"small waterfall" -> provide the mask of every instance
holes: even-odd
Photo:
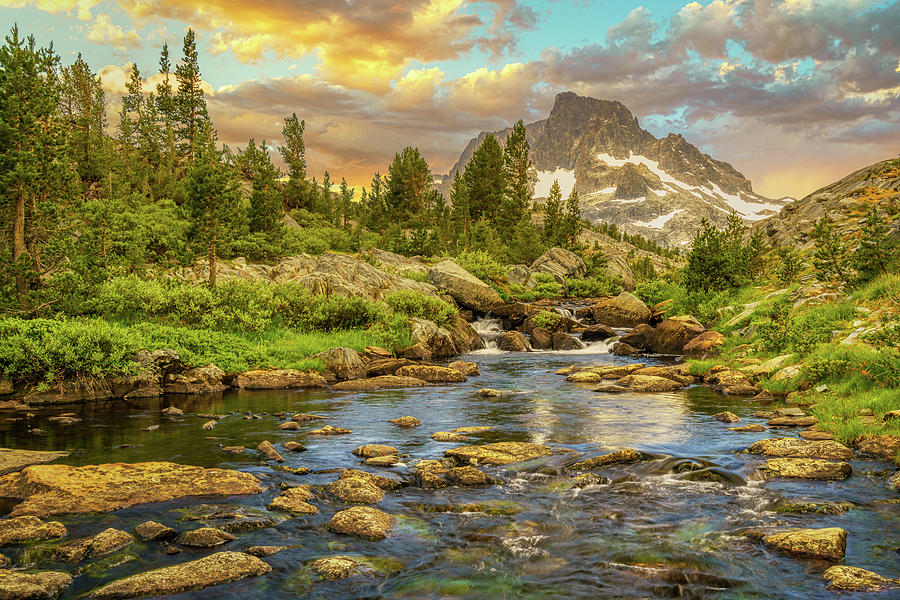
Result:
[[[497,350],[497,345],[496,340],[503,332],[501,319],[483,317],[471,323],[471,325],[475,331],[482,339],[486,350]]]
[[[570,320],[577,321],[573,311],[567,308],[559,306],[552,307],[551,309],[557,314]]]

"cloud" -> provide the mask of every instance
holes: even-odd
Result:
[[[126,32],[120,25],[113,24],[109,16],[101,13],[97,15],[87,32],[86,38],[90,41],[99,44],[111,45],[121,50],[136,47],[140,45],[140,38],[136,30],[132,29]]]
[[[91,9],[102,2],[104,0],[0,0],[0,7],[17,8],[30,7],[32,6],[40,10],[54,14],[67,14],[75,12],[80,20],[87,21],[92,18]]]

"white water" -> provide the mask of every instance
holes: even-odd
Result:
[[[481,355],[492,354],[500,354],[505,353],[497,347],[497,338],[504,333],[501,319],[484,317],[472,322],[471,326],[484,342],[484,348],[472,353]],[[564,351],[548,349],[544,350],[533,350],[533,352],[561,354],[574,354],[578,355],[591,354],[609,354],[613,345],[619,338],[615,337],[603,341],[583,342],[584,347],[580,349]],[[555,312],[574,321],[574,313],[569,309],[562,307],[552,307]]]

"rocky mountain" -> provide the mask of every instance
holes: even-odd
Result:
[[[559,93],[547,119],[528,124],[526,130],[532,155],[535,198],[546,197],[554,180],[558,181],[566,197],[574,187],[581,196],[582,214],[591,221],[616,223],[623,231],[639,234],[670,246],[688,245],[703,216],[722,226],[733,210],[750,223],[773,215],[792,199],[773,200],[754,193],[750,181],[729,164],[702,153],[677,133],[658,139],[640,127],[637,118],[620,102],[583,97],[571,92]],[[439,182],[443,192],[457,170],[461,170],[488,133],[483,132],[468,143],[450,173]],[[494,132],[502,142],[512,129]]]
[[[850,241],[858,238],[862,221],[873,205],[878,206],[881,213],[886,216],[895,239],[900,239],[900,159],[888,159],[861,169],[786,206],[777,215],[754,224],[769,238],[771,244],[777,246],[795,245],[804,248],[813,246],[812,232],[816,221],[827,215],[843,239]]]

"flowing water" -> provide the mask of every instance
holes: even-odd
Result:
[[[522,598],[829,598],[821,574],[829,563],[777,554],[741,534],[748,528],[841,526],[849,532],[846,563],[897,578],[900,540],[900,505],[878,502],[899,497],[885,485],[890,466],[887,462],[852,461],[854,476],[843,482],[761,481],[754,471],[760,460],[736,452],[771,433],[735,433],[711,415],[729,409],[743,418],[741,424],[761,421],[750,416],[759,406],[697,386],[674,393],[608,395],[591,392],[591,386],[568,383],[552,371],[566,365],[631,362],[605,353],[606,345],[596,344],[580,352],[508,354],[490,348],[465,357],[478,363],[483,374],[463,384],[361,393],[327,391],[235,392],[205,397],[176,397],[136,403],[123,401],[38,410],[26,421],[0,421],[0,445],[14,448],[75,450],[67,464],[162,460],[251,471],[267,489],[257,496],[204,500],[185,500],[134,507],[112,513],[63,519],[72,537],[91,535],[111,526],[127,530],[150,518],[184,531],[200,525],[190,518],[201,502],[238,507],[257,518],[274,519],[270,526],[245,532],[224,548],[239,549],[254,545],[292,546],[266,560],[274,568],[271,574],[181,596],[193,598]],[[434,442],[429,434],[470,425],[490,425],[496,428],[472,441],[530,441],[568,448],[575,453],[488,471],[502,482],[492,487],[427,490],[410,486],[388,493],[378,508],[398,516],[395,531],[387,540],[372,542],[329,533],[325,525],[343,504],[317,491],[318,515],[292,518],[264,510],[282,484],[324,484],[337,478],[335,473],[296,475],[267,467],[252,448],[266,438],[276,445],[296,438],[310,449],[298,454],[284,451],[287,466],[319,470],[359,466],[351,450],[364,443],[388,443],[413,460],[440,457],[452,444]],[[136,544],[79,575],[64,597],[73,598],[105,582],[145,570],[198,558],[215,550],[188,550],[170,557],[161,546]],[[575,489],[564,465],[587,455],[622,446],[660,455],[660,460],[601,470],[613,483]],[[336,553],[369,558],[379,573],[330,583],[316,581],[303,566],[308,560]],[[330,424],[353,429],[353,435],[320,437],[305,434],[323,422],[302,423],[299,432],[278,430],[277,411],[321,413]],[[781,501],[850,501],[858,507],[842,515],[790,515],[771,510]],[[688,458],[700,467],[714,466],[728,483],[685,480],[678,458]],[[76,412],[84,421],[71,426],[52,425],[46,417],[63,412]],[[417,416],[423,425],[407,431],[385,421],[404,415]],[[202,431],[200,413],[227,414],[211,432]],[[509,391],[509,395],[485,400],[474,393],[483,386]],[[170,419],[159,412],[170,403],[184,409],[185,416]],[[247,445],[247,455],[232,456],[218,450],[227,445]],[[369,469],[406,478],[411,469],[403,464],[390,469]],[[25,549],[4,549],[14,562],[25,560]],[[74,566],[43,562],[38,568],[72,570]],[[47,431],[44,437],[24,433],[34,425]],[[483,332],[495,327],[481,322]]]

